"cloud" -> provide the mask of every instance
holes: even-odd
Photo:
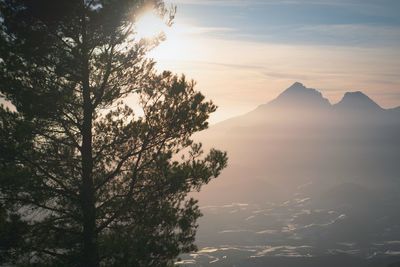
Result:
[[[167,3],[175,4],[196,5],[203,5],[226,6],[239,6],[262,5],[306,5],[304,4],[311,5],[318,5],[341,6],[348,6],[352,5],[363,4],[359,1],[350,1],[338,0],[334,1],[328,0],[168,0]]]
[[[298,39],[302,40],[306,39],[304,36],[313,37],[312,43],[326,43],[339,45],[356,46],[368,47],[369,46],[397,46],[400,42],[400,28],[392,26],[357,24],[332,24],[328,25],[324,24],[318,25],[308,25],[292,28],[297,33],[292,32],[292,37],[296,38],[301,37]]]
[[[400,51],[395,47],[382,49],[381,47],[362,47],[297,44],[278,44],[265,42],[247,41],[238,39],[230,40],[200,34],[192,37],[191,41],[179,48],[170,47],[169,52],[156,59],[161,69],[168,69],[180,73],[184,73],[198,82],[198,88],[217,103],[220,108],[212,120],[215,121],[242,114],[256,107],[273,99],[284,89],[295,81],[307,82],[308,86],[319,89],[334,103],[338,101],[346,91],[362,90],[384,107],[391,107],[400,105],[400,81],[397,76],[400,71]]]
[[[305,82],[308,86],[319,89],[334,103],[340,100],[345,91],[362,90],[386,108],[400,105],[400,81],[398,77],[400,70],[400,20],[395,13],[400,2],[364,0],[337,1],[319,0],[268,0],[176,0],[178,11],[176,24],[175,37],[167,41],[155,50],[153,54],[160,69],[167,69],[180,73],[184,73],[198,82],[197,88],[218,104],[219,108],[212,118],[213,122],[248,112],[256,107],[273,99],[283,90],[296,81]]]

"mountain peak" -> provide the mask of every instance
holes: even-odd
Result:
[[[306,89],[306,88],[303,84],[299,82],[296,82],[292,84],[288,89]]]
[[[274,100],[270,104],[277,106],[299,107],[311,108],[318,107],[327,107],[331,105],[328,100],[322,96],[322,94],[318,91],[316,89],[308,88],[299,82],[296,82],[288,88],[283,92]]]
[[[356,91],[352,92],[346,92],[340,102],[338,102],[335,106],[335,107],[347,109],[361,109],[378,110],[382,110],[382,108],[370,98],[367,95],[360,91]]]

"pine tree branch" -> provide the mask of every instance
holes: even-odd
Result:
[[[129,204],[133,194],[135,184],[137,179],[138,169],[144,150],[145,149],[141,149],[138,155],[138,157],[135,163],[132,175],[131,182],[129,187],[129,191],[127,193],[123,202],[118,210],[98,227],[97,226],[96,232],[99,233],[104,229],[111,223],[120,216],[122,211],[124,211]]]

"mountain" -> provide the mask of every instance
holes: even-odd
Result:
[[[199,222],[197,240],[200,250],[196,253],[188,255],[184,259],[193,266],[338,266],[383,267],[400,260],[400,140],[400,108],[385,110],[362,92],[347,92],[337,104],[332,104],[317,90],[309,88],[300,83],[295,83],[273,100],[248,113],[214,125],[196,137],[203,144],[227,150],[229,158],[228,167],[218,179],[212,181],[196,195],[204,215]]]
[[[335,108],[339,109],[352,110],[357,109],[355,110],[370,111],[382,111],[383,109],[376,103],[373,100],[363,93],[359,91],[355,91],[357,92],[346,92],[341,101],[334,105]]]
[[[330,106],[329,101],[323,97],[321,93],[315,89],[305,87],[302,83],[296,82],[291,86],[283,92],[274,100],[269,103],[268,106],[278,107],[293,108],[307,109],[326,108]]]
[[[222,177],[211,183],[201,195],[202,201],[209,202],[223,197],[218,192],[224,189],[230,192],[236,192],[241,188],[244,194],[250,196],[258,196],[263,192],[249,192],[245,191],[254,180],[258,184],[264,182],[271,186],[267,188],[254,188],[250,190],[264,191],[265,199],[271,198],[276,199],[278,195],[291,194],[301,185],[310,181],[315,181],[309,190],[316,192],[344,182],[355,183],[361,182],[373,186],[379,186],[382,180],[388,181],[397,180],[400,172],[400,125],[400,109],[384,109],[362,92],[347,92],[340,102],[332,105],[318,90],[309,88],[297,82],[284,91],[275,99],[266,104],[261,105],[251,112],[217,124],[200,134],[198,138],[202,143],[227,150],[229,157],[229,167]],[[281,193],[268,192],[271,187],[272,191]]]

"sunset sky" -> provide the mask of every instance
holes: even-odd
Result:
[[[179,73],[183,73],[197,81],[197,89],[202,91],[220,107],[212,119],[212,123],[244,113],[275,98],[281,91],[296,81],[303,82],[306,86],[319,89],[333,103],[338,102],[345,91],[362,90],[382,106],[388,108],[400,105],[400,0],[337,0],[333,1],[321,0],[230,0],[170,0],[178,7],[174,26],[166,32],[167,40],[152,52],[151,56],[158,60],[158,69],[168,69]]]

